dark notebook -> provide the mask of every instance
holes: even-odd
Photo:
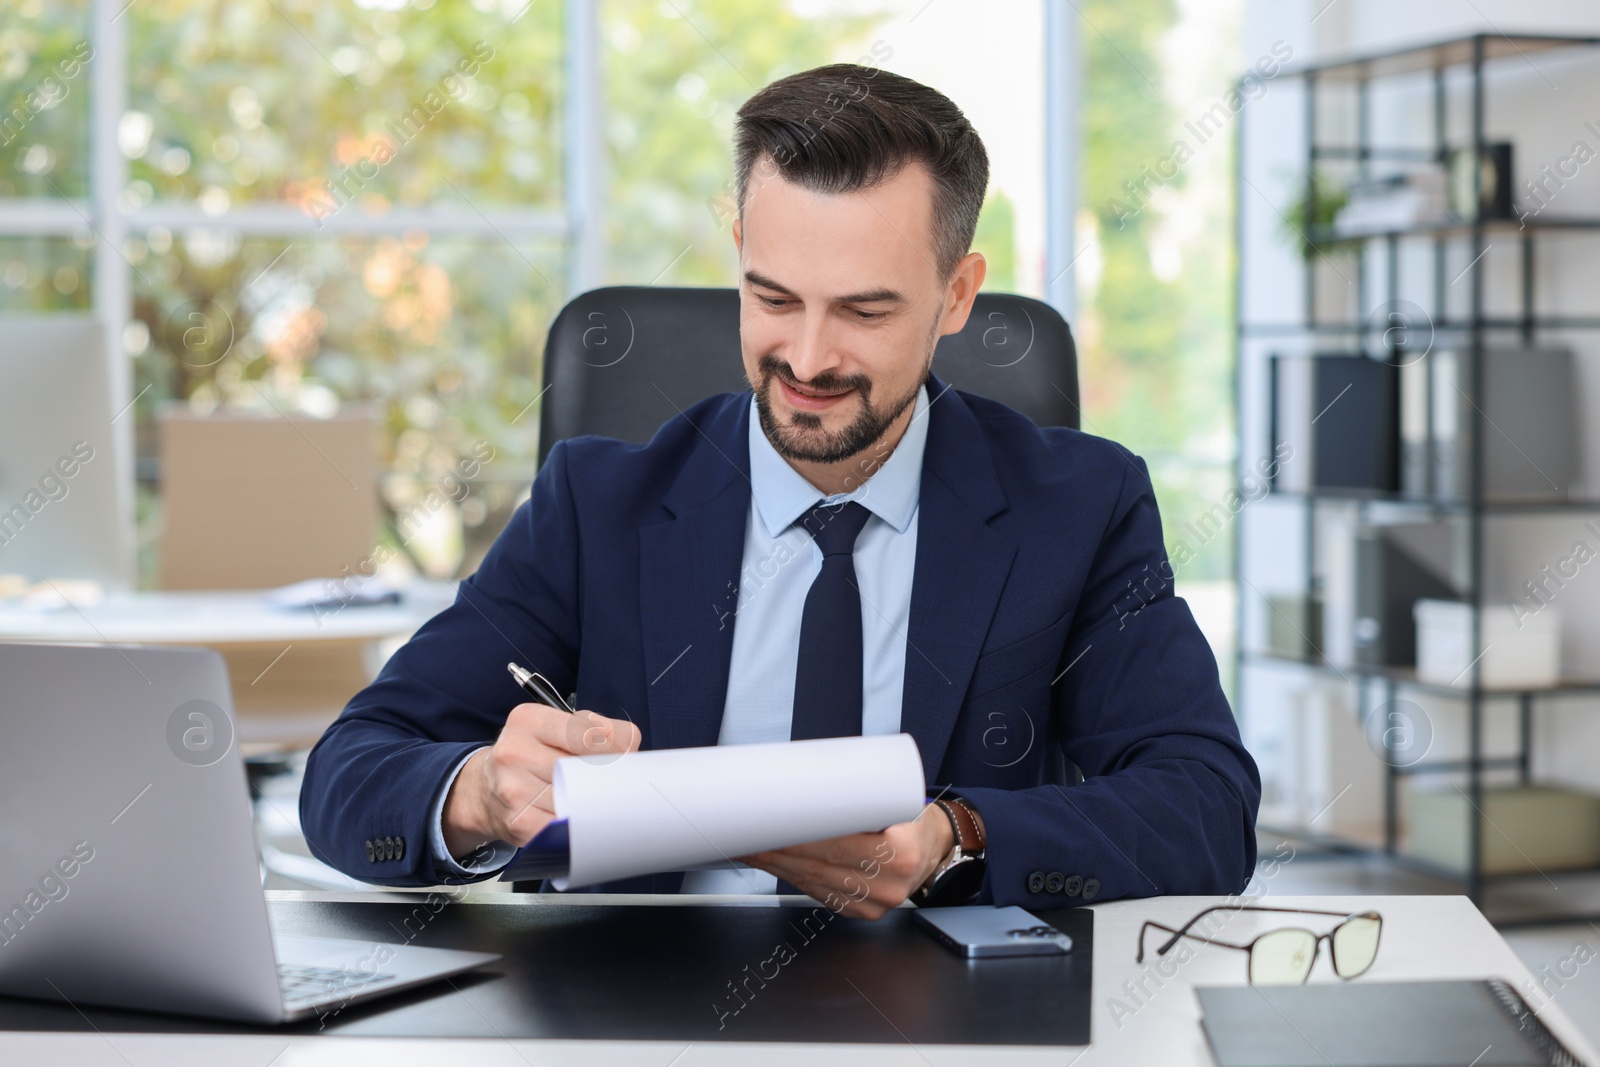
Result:
[[[1198,987],[1204,1028],[1219,1067],[1466,1067],[1583,1066],[1549,1031],[1508,983],[1494,979],[1474,981],[1315,984],[1291,986]]]

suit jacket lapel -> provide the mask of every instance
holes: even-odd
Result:
[[[726,696],[745,527],[749,509],[748,394],[740,394],[699,426],[703,438],[663,499],[664,520],[640,529],[641,604],[651,748],[716,745]],[[960,396],[935,378],[929,378],[930,421],[919,494],[918,538],[908,634],[900,727],[918,742],[928,783],[935,784],[974,667],[1013,561],[1015,546],[987,524],[1008,505],[977,420]]]
[[[961,397],[935,378],[929,378],[930,420],[921,478],[916,556],[907,643],[901,726],[917,740],[929,788],[942,783],[938,774],[974,667],[1015,556],[1015,545],[988,525],[988,520],[1006,508],[1007,501],[976,419]]]
[[[699,425],[700,440],[662,501],[666,520],[640,529],[640,607],[644,645],[650,746],[656,749],[716,745],[719,734],[731,658],[734,617],[750,496],[748,440],[748,393],[740,393]]]

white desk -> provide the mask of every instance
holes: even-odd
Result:
[[[398,604],[331,608],[319,612],[270,606],[260,590],[112,593],[98,604],[79,608],[65,605],[45,610],[0,604],[0,639],[37,641],[207,645],[372,640],[409,634],[453,600],[453,587],[421,583]]]
[[[61,604],[44,610],[15,603],[0,604],[0,640],[194,646],[213,647],[227,659],[242,743],[310,745],[336,716],[350,696],[367,684],[395,648],[454,598],[454,583],[417,582],[407,587],[399,604],[335,607],[316,611],[270,605],[259,590],[112,593],[92,606]]]
[[[0,1063],[124,1067],[248,1064],[258,1067],[397,1067],[468,1063],[475,1067],[557,1067],[568,1064],[647,1064],[659,1067],[760,1064],[810,1066],[820,1062],[927,1067],[972,1063],[1069,1067],[1177,1067],[1213,1064],[1200,1024],[1195,984],[1244,984],[1243,953],[1199,945],[1188,963],[1158,984],[1133,962],[1138,928],[1147,917],[1176,926],[1217,898],[1161,898],[1096,905],[1093,1044],[1084,1049],[903,1045],[765,1045],[734,1042],[686,1046],[672,1043],[397,1040],[370,1038],[157,1036],[153,1035],[0,1033]],[[1465,897],[1271,897],[1265,903],[1343,911],[1377,908],[1384,917],[1383,944],[1368,978],[1382,980],[1501,977],[1510,980],[1537,1009],[1540,1004],[1526,993],[1533,976]],[[516,906],[559,907],[569,903],[655,903],[666,907],[719,899],[702,897],[637,897],[540,894],[513,897]],[[1551,1003],[1539,1013],[1546,1024],[1576,1055],[1592,1064],[1600,1061],[1559,1007]],[[1228,935],[1247,939],[1259,920],[1289,922],[1295,917],[1237,915],[1227,924]],[[287,899],[346,900],[372,899],[359,894],[293,894],[276,894]],[[719,898],[730,906],[775,906],[774,897]],[[459,906],[509,903],[503,894],[468,895]],[[1325,954],[1319,959],[1311,981],[1334,982]],[[1141,981],[1149,991],[1136,1004],[1123,985]],[[1113,999],[1133,1009],[1131,1017],[1114,1008]]]

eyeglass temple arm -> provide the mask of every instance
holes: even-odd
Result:
[[[1321,915],[1334,916],[1347,916],[1351,913],[1321,910],[1263,905],[1242,905],[1220,904],[1205,908],[1194,916],[1181,928],[1175,931],[1168,927],[1152,922],[1145,924],[1156,926],[1173,934],[1157,951],[1161,955],[1165,955],[1181,937],[1191,937],[1212,943],[1247,949],[1248,946],[1232,945],[1228,943],[1190,934],[1190,929],[1201,919],[1216,911],[1247,911]]]
[[[1249,946],[1189,933],[1187,929],[1177,930],[1158,922],[1146,920],[1140,931],[1136,963],[1144,963],[1144,936],[1146,931],[1152,927],[1174,935],[1157,949],[1157,955],[1165,956],[1179,939],[1185,937],[1206,943],[1245,951],[1249,951]]]

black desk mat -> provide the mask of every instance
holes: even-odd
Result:
[[[965,961],[914,926],[910,909],[895,910],[877,922],[833,916],[825,908],[691,905],[506,905],[434,901],[437,912],[415,903],[271,901],[274,931],[496,952],[505,958],[492,966],[371,1002],[350,1004],[322,1018],[272,1029],[178,1016],[109,1009],[0,997],[0,1030],[213,1034],[266,1032],[395,1037],[827,1042],[855,1043],[1085,1045],[1090,1037],[1093,912],[1081,908],[1036,912],[1072,937],[1076,948],[1066,956]]]

